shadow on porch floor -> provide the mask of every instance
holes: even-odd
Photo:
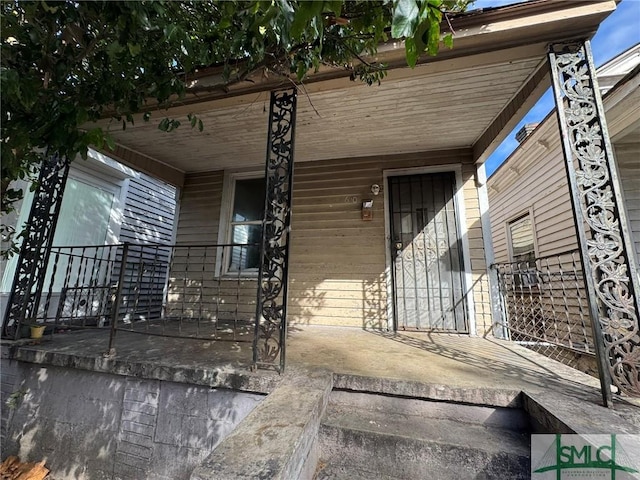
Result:
[[[513,390],[527,389],[533,391],[557,389],[565,393],[597,394],[598,380],[510,342],[463,335],[427,333],[394,333],[335,327],[296,326],[291,328],[287,345],[287,368],[321,368],[337,373],[411,381],[465,388],[491,388]],[[15,353],[17,359],[38,363],[48,363],[94,370],[145,376],[159,374],[167,380],[192,381],[198,383],[212,379],[211,371],[222,381],[220,377],[232,373],[252,380],[245,387],[269,390],[277,375],[267,371],[250,372],[252,343],[196,340],[154,336],[118,331],[115,343],[116,355],[107,359],[108,330],[61,334],[46,338],[42,343],[20,347]],[[173,378],[165,378],[171,370]]]
[[[322,367],[338,373],[379,377],[444,385],[462,388],[488,388],[537,391],[542,389],[557,388],[565,392],[577,388],[580,392],[595,391],[600,387],[597,379],[508,341],[462,335],[420,332],[387,332],[325,327],[294,327],[287,348],[287,364]]]

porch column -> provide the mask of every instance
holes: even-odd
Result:
[[[70,163],[67,159],[56,156],[49,156],[43,162],[40,169],[37,187],[34,196],[16,266],[12,288],[7,304],[3,323],[2,336],[17,339],[19,335],[21,322],[26,318],[37,315],[40,299],[45,281],[45,276],[54,234],[69,170]]]
[[[549,58],[565,161],[590,308],[604,404],[610,407],[612,401],[610,387],[611,381],[624,393],[635,396],[640,396],[640,337],[639,324],[640,314],[638,302],[640,295],[638,267],[634,260],[628,220],[622,199],[620,183],[605,119],[589,42],[550,45]]]
[[[265,174],[266,194],[258,285],[255,334],[253,346],[253,362],[255,367],[271,367],[283,372],[285,364],[285,352],[289,241],[294,155],[295,123],[297,90],[293,89],[271,92]]]

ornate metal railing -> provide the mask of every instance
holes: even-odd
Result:
[[[640,396],[640,277],[633,253],[633,245],[620,182],[600,95],[589,41],[581,41],[549,45],[548,56],[557,111],[578,239],[584,265],[586,287],[590,301],[590,309],[596,343],[603,403],[608,407],[612,407],[611,384],[631,396]]]
[[[120,264],[125,268],[117,273],[121,276],[122,291],[117,295],[119,308],[112,325],[112,335],[117,331],[126,331],[154,335],[211,340],[252,341],[255,317],[257,282],[257,271],[245,268],[247,257],[259,257],[259,244],[232,244],[150,246],[146,245],[127,245],[123,253],[124,259]],[[113,338],[109,347],[113,347]]]
[[[29,336],[28,326],[44,326],[46,335],[72,330],[107,327],[111,333],[108,349],[113,349],[116,331],[125,331],[155,335],[213,340],[253,341],[256,308],[257,272],[243,267],[250,263],[255,263],[259,257],[260,244],[163,245],[126,243],[115,245],[93,246],[52,247],[48,253],[49,257],[43,289],[37,300],[34,314],[28,317],[17,317],[11,331],[18,331],[18,336]]]
[[[502,312],[502,327],[510,339],[539,350],[543,346],[553,345],[575,352],[591,356],[595,354],[595,350],[584,278],[578,249],[524,262],[497,263],[492,266],[497,272]]]
[[[123,245],[86,246],[61,246],[32,250],[32,256],[48,257],[41,280],[42,285],[33,303],[33,311],[27,315],[7,316],[12,323],[5,326],[16,332],[18,336],[26,334],[23,327],[45,325],[50,333],[80,328],[100,327],[108,324],[113,301],[112,296],[114,271]],[[13,308],[10,303],[7,308]]]
[[[55,227],[62,203],[62,194],[64,190],[69,172],[70,164],[67,158],[53,155],[46,158],[41,165],[37,185],[27,223],[30,227],[25,231],[14,274],[13,287],[7,301],[6,311],[2,323],[2,337],[17,338],[20,334],[19,327],[21,319],[34,317],[38,309],[41,296],[44,288],[45,270],[49,262],[48,257],[53,240]]]
[[[266,163],[265,169],[266,189],[264,224],[262,235],[256,314],[260,321],[255,323],[255,333],[253,349],[253,364],[257,367],[274,368],[282,372],[285,366],[286,333],[287,327],[286,315],[287,305],[289,240],[292,200],[297,91],[295,87],[291,89],[271,92]]]

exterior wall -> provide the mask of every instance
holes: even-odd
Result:
[[[391,328],[388,316],[386,253],[388,243],[385,237],[384,192],[375,198],[370,191],[372,183],[383,186],[383,170],[442,165],[461,165],[465,204],[464,209],[470,255],[475,313],[478,334],[484,334],[491,326],[489,291],[487,281],[479,203],[471,152],[467,150],[451,150],[390,157],[386,156],[299,163],[295,164],[289,277],[290,281],[288,315],[290,324],[332,325],[371,328]],[[222,196],[223,171],[188,175],[182,193],[177,231],[177,243],[216,243],[218,236],[219,213]],[[247,280],[241,303],[249,315],[254,315],[256,284]],[[373,199],[373,221],[361,220],[361,203],[363,199]],[[177,263],[170,276],[179,282],[181,268]],[[177,291],[172,300],[178,304],[182,299]],[[212,286],[218,280],[211,279]]]
[[[168,244],[172,243],[172,239],[176,205],[175,188],[144,174],[128,179],[128,186],[123,207],[123,218],[120,233],[120,242],[148,243],[161,243]]]
[[[618,165],[619,173],[622,183],[623,190],[632,237],[635,246],[636,258],[640,260],[640,157],[640,141],[614,145],[616,158]],[[640,137],[636,134],[636,138]]]
[[[224,171],[204,173],[187,175],[181,193],[179,213],[176,232],[176,245],[193,245],[189,247],[177,247],[171,260],[166,311],[168,317],[215,319],[229,320],[236,316],[249,322],[255,318],[257,279],[245,279],[232,276],[220,278],[216,275],[217,247],[223,189]]]
[[[508,222],[528,212],[531,214],[532,226],[537,257],[553,255],[578,248],[569,191],[562,154],[557,119],[552,115],[545,123],[541,124],[532,136],[526,140],[502,168],[495,172],[488,181],[491,224],[495,258],[496,262],[510,262],[507,228]]]
[[[145,174],[134,171],[97,152],[91,151],[89,160],[76,159],[72,164],[69,177],[114,194],[114,200],[107,212],[108,218],[87,217],[76,229],[81,232],[91,231],[99,221],[108,222],[109,226],[105,243],[112,244],[126,242],[145,244],[153,243],[170,244],[172,240],[176,205],[175,188]],[[168,255],[166,249],[157,252],[147,249],[143,258],[132,256],[124,286],[124,296],[137,306],[128,313],[141,318],[159,317],[162,305]],[[0,310],[3,319],[17,256],[7,263],[3,258],[0,264],[0,276],[4,275],[6,268],[12,269],[3,283]],[[16,213],[3,217],[3,223],[15,226],[23,202],[19,202]],[[66,192],[62,210],[75,206],[73,192]],[[55,292],[53,301],[48,313],[49,317],[55,316],[59,294]],[[68,246],[71,242],[60,240],[57,234],[53,244]],[[27,192],[30,185],[22,180],[18,185]],[[132,253],[140,253],[140,247],[132,247]],[[112,283],[117,281],[118,271],[113,274]],[[64,225],[58,233],[65,234]]]
[[[261,395],[153,380],[148,380],[56,367],[45,367],[2,359],[2,400],[3,404],[2,447],[3,458],[16,453],[24,461],[39,461],[45,458],[52,477],[62,480],[108,479],[137,480],[145,479],[164,480],[188,479],[192,470],[264,399]],[[12,393],[12,408],[5,408],[5,402]]]
[[[507,298],[507,308],[514,313],[515,323],[521,321],[529,325],[535,323],[526,318],[527,312],[535,318],[548,318],[547,325],[553,325],[558,331],[548,332],[550,339],[559,334],[569,338],[568,331],[578,332],[578,343],[581,335],[590,339],[591,331],[587,308],[586,297],[578,255],[573,262],[569,256],[555,257],[562,252],[578,249],[574,219],[557,119],[555,110],[529,135],[512,155],[488,180],[492,235],[496,263],[510,262],[507,227],[508,222],[526,213],[530,213],[537,257],[553,256],[550,260],[538,260],[538,268],[559,274],[559,261],[565,262],[562,268],[566,276],[569,294],[549,280],[529,291],[515,292],[515,298]],[[636,253],[640,253],[640,168],[638,161],[640,146],[636,124],[640,118],[639,110],[628,107],[639,99],[638,73],[629,76],[606,94],[603,101],[620,177]],[[595,370],[595,363],[587,357],[582,358],[564,349],[549,349],[548,356],[557,356],[558,360],[593,374]],[[575,286],[571,280],[571,270],[575,264],[577,270]],[[551,314],[557,323],[549,320]],[[531,305],[522,306],[527,300]],[[539,329],[537,335],[543,335]]]
[[[488,180],[492,233],[496,262],[510,261],[506,233],[506,223],[526,212],[531,212],[537,256],[555,255],[560,252],[578,248],[557,118],[554,110]],[[640,171],[637,160],[640,153],[640,132],[637,125],[640,120],[640,111],[631,107],[640,101],[640,77],[637,70],[640,59],[640,45],[636,45],[605,64],[597,71],[609,131],[618,165],[626,207],[630,220],[636,252],[640,252],[640,240],[639,183]]]
[[[136,172],[136,175],[124,181],[125,192],[122,208],[122,221],[118,243],[129,242],[133,244],[172,244],[176,205],[176,192],[175,188],[145,174]],[[156,249],[152,247],[131,246],[129,262],[123,288],[127,319],[159,319],[162,311],[164,287],[167,276],[169,253],[168,248]],[[117,282],[119,270],[113,274],[113,283]]]

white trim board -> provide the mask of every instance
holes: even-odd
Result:
[[[247,179],[264,178],[265,174],[264,169],[246,169],[242,170],[224,170],[223,187],[221,201],[217,245],[230,243],[230,222],[232,203],[235,197],[235,188],[236,180],[241,179]],[[223,249],[218,247],[216,253],[215,276],[224,279],[228,272],[222,269],[222,263]],[[241,278],[246,279],[257,279],[258,274],[257,273],[245,273],[240,275],[234,274],[233,279]]]

